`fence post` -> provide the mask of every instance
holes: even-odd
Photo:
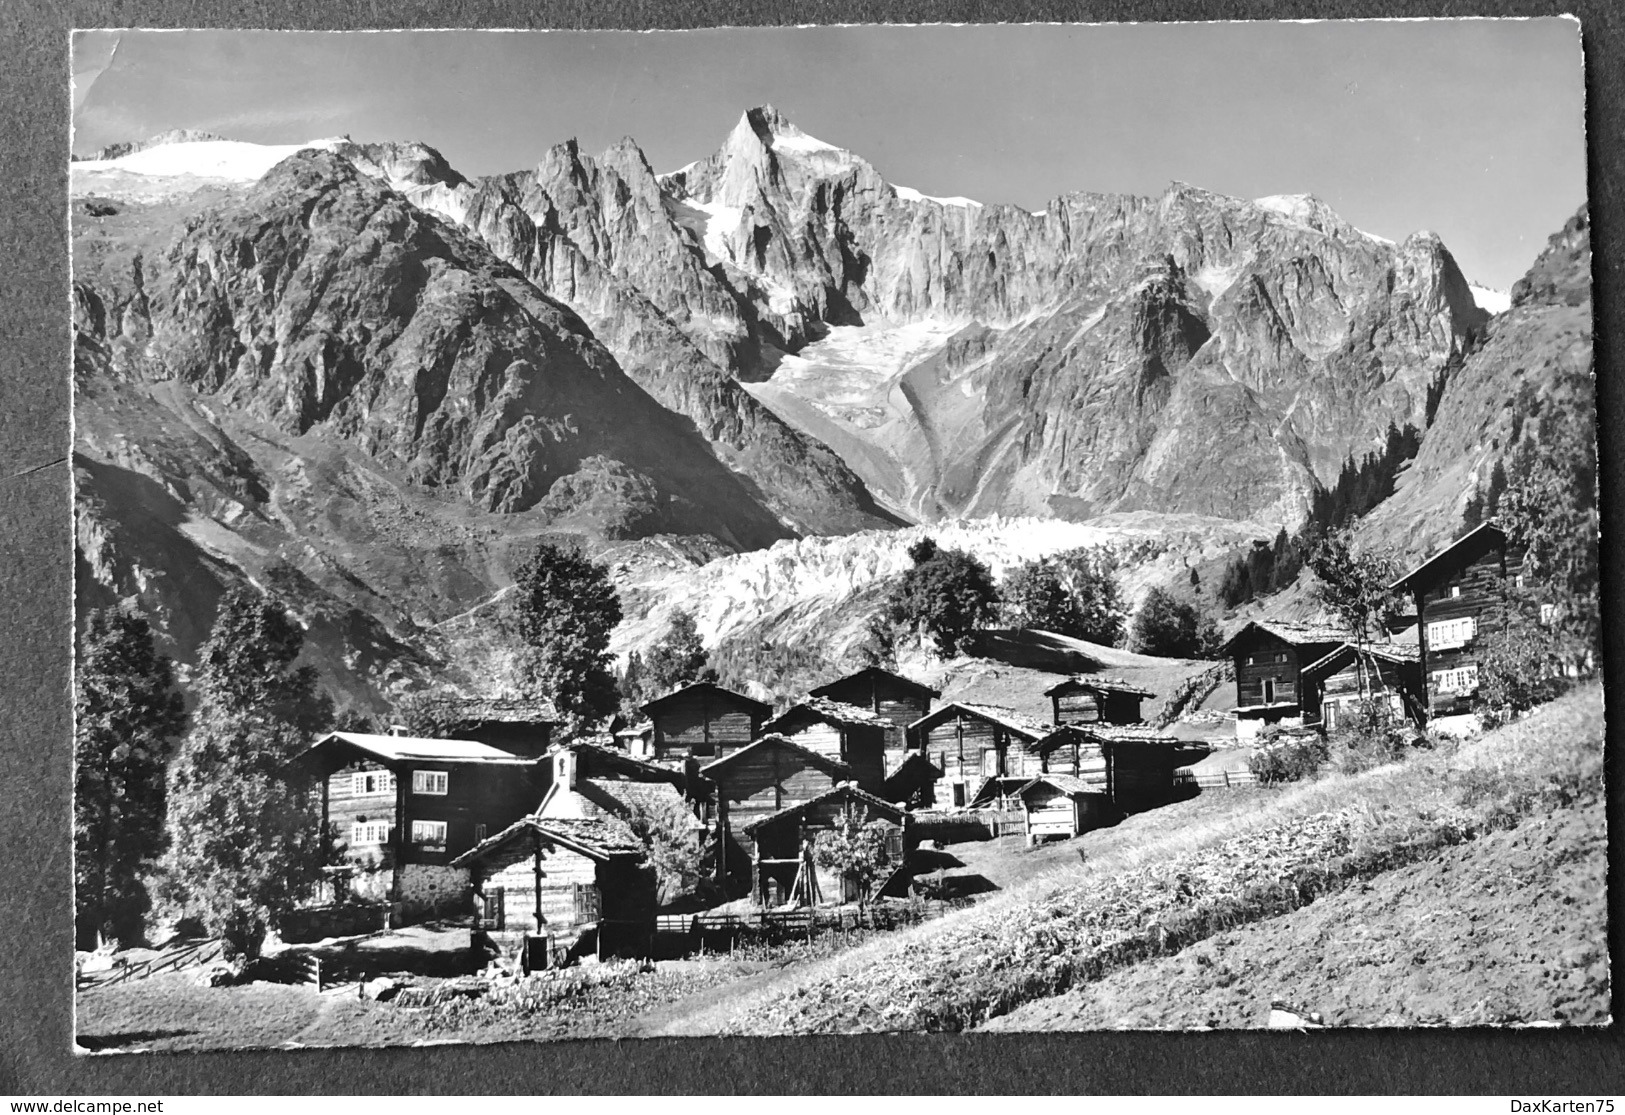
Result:
[[[1223,776],[1225,788],[1229,788],[1231,784],[1229,775],[1230,771],[1226,769],[1221,772]]]

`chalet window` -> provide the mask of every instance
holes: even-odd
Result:
[[[414,820],[411,825],[412,843],[429,847],[443,847],[446,841],[447,829],[447,823],[443,821]]]
[[[1478,668],[1476,663],[1457,668],[1433,672],[1431,676],[1436,691],[1442,693],[1471,693],[1478,688]]]
[[[505,893],[504,888],[496,887],[488,890],[482,895],[483,902],[482,919],[486,928],[500,930],[505,928]]]
[[[356,822],[351,825],[350,841],[351,847],[366,845],[382,845],[388,842],[390,825],[387,821],[375,821],[371,822]]]
[[[351,777],[351,794],[357,796],[375,794],[393,793],[395,789],[394,775],[386,769],[353,773]]]
[[[1476,636],[1476,618],[1469,616],[1455,619],[1434,622],[1427,624],[1427,641],[1430,649],[1440,650],[1464,646]]]
[[[1461,594],[1461,585],[1452,585],[1450,588],[1450,596],[1453,598],[1459,598]]]
[[[443,795],[447,794],[448,776],[447,772],[441,771],[414,770],[413,775],[413,790],[414,794]]]
[[[953,805],[957,807],[961,807],[965,805],[966,788],[964,783],[957,782],[952,785],[952,797]]]
[[[1514,587],[1518,589],[1523,589],[1525,586],[1525,580],[1524,575],[1520,573],[1514,576]]]
[[[1540,625],[1548,625],[1552,624],[1556,617],[1557,611],[1557,605],[1550,603],[1544,603],[1540,605],[1539,619]]]

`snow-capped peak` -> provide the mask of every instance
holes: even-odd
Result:
[[[973,199],[960,196],[940,197],[923,194],[919,191],[908,187],[894,184],[892,188],[899,199],[910,201],[926,201],[945,206],[952,206],[968,208],[982,208],[984,204]]]
[[[256,181],[274,166],[299,151],[309,149],[336,151],[348,141],[339,136],[297,144],[272,145],[229,140],[212,140],[160,144],[113,159],[82,160],[71,164],[75,173],[122,172],[128,174],[159,177],[189,176],[244,183]]]
[[[1505,312],[1510,306],[1510,293],[1469,283],[1469,288],[1475,302],[1480,308],[1493,315]]]
[[[1253,205],[1274,213],[1295,224],[1322,232],[1328,232],[1334,229],[1346,229],[1370,241],[1388,246],[1394,246],[1394,241],[1353,227],[1323,201],[1309,194],[1293,194],[1289,195],[1273,195],[1253,199]]]

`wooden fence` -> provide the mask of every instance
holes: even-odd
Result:
[[[1250,770],[1226,770],[1198,773],[1187,769],[1175,770],[1174,777],[1176,785],[1194,785],[1202,789],[1227,788],[1254,785],[1259,783],[1257,776]]]
[[[145,978],[166,971],[172,971],[191,966],[200,966],[219,958],[221,954],[221,942],[217,940],[205,940],[163,952],[137,964],[125,964],[102,972],[78,973],[76,984],[79,990],[98,990],[134,979]]]

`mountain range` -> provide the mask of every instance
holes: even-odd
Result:
[[[1176,182],[1158,197],[1068,193],[1039,212],[917,193],[765,107],[747,111],[714,155],[658,175],[630,139],[595,157],[560,143],[528,171],[468,179],[428,146],[331,140],[274,148],[185,133],[74,162],[73,238],[80,607],[139,597],[183,664],[206,630],[218,593],[239,578],[277,586],[314,631],[312,656],[361,703],[427,680],[477,685],[492,646],[488,609],[518,551],[539,537],[576,536],[613,560],[628,583],[652,584],[650,569],[684,569],[817,535],[876,539],[911,523],[1067,521],[1208,524],[1179,562],[1209,560],[1212,540],[1297,527],[1317,490],[1398,427],[1426,431],[1417,470],[1445,440],[1428,423],[1464,430],[1462,378],[1489,349],[1534,342],[1503,322],[1547,298],[1535,280],[1493,324],[1438,236],[1420,232],[1397,244],[1359,231],[1309,196],[1233,199]],[[1400,486],[1424,504],[1466,476]],[[628,622],[638,642],[666,603],[649,599]],[[1455,468],[1472,454],[1440,448]]]

